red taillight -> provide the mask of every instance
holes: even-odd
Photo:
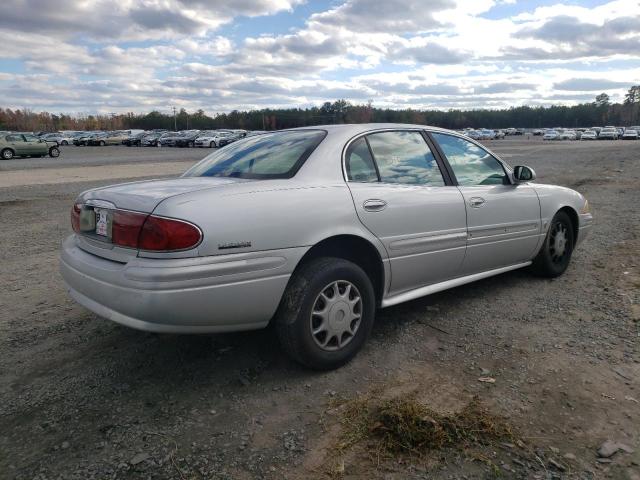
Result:
[[[138,248],[138,241],[142,227],[148,215],[139,213],[116,210],[113,213],[112,233],[112,242],[117,245],[133,248]]]
[[[202,234],[199,228],[192,224],[185,221],[153,216],[148,214],[119,210],[112,210],[111,230],[110,235],[113,244],[125,247],[151,251],[173,251],[190,249],[198,245],[202,238]],[[74,204],[71,211],[71,223],[75,232],[80,233],[80,216],[83,204]]]
[[[77,233],[81,232],[80,231],[80,214],[82,205],[77,203],[75,204],[74,204],[71,210],[71,223],[73,230]]]
[[[143,250],[162,251],[183,250],[195,247],[200,241],[202,236],[201,231],[195,226],[187,222],[171,219],[153,216],[149,216],[144,223],[138,241],[138,248]]]

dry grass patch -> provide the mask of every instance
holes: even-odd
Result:
[[[456,413],[442,414],[433,410],[416,399],[414,394],[385,400],[379,400],[366,397],[349,401],[342,405],[343,414],[341,420],[342,434],[337,445],[338,451],[343,451],[361,442],[368,442],[379,457],[391,457],[402,454],[422,457],[430,451],[448,448],[467,450],[473,447],[486,446],[499,442],[506,442],[514,439],[514,433],[505,420],[490,413],[477,398],[472,399],[463,409]]]

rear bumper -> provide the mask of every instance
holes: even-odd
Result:
[[[129,327],[147,331],[169,333],[205,333],[247,330],[265,327],[275,313],[291,273],[307,248],[298,248],[261,252],[180,259],[150,259],[133,257],[128,263],[115,262],[91,254],[79,248],[72,234],[63,244],[60,260],[60,270],[70,295],[79,303],[100,316]]]

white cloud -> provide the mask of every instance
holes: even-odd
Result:
[[[6,0],[0,20],[0,35],[6,40],[0,58],[21,62],[25,73],[0,70],[0,95],[3,105],[71,111],[132,111],[165,110],[171,105],[211,112],[270,106],[302,106],[342,98],[361,103],[371,99],[379,106],[425,108],[505,107],[513,105],[584,101],[603,90],[620,100],[629,85],[640,82],[637,52],[640,45],[640,17],[636,1],[616,0],[595,8],[558,4],[536,8],[510,18],[491,19],[482,14],[512,0],[433,0],[343,0],[303,20],[302,26],[279,35],[256,30],[244,38],[221,26],[231,26],[241,17],[245,27],[252,24],[247,18],[290,11],[299,16],[301,0],[119,0],[63,0],[53,9],[46,0]]]

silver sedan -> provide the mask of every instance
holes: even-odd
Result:
[[[322,126],[280,131],[246,138],[212,153],[178,178],[136,182],[88,190],[79,195],[70,212],[74,233],[63,242],[60,269],[72,298],[99,315],[129,327],[155,332],[203,333],[259,329],[273,321],[286,353],[303,364],[316,369],[336,368],[351,359],[363,345],[371,331],[376,310],[525,266],[541,276],[555,277],[567,270],[574,248],[585,238],[593,220],[583,195],[567,188],[533,183],[535,172],[525,165],[512,168],[477,142],[455,132],[417,125],[370,124]]]

